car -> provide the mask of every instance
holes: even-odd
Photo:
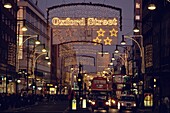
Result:
[[[109,106],[112,108],[117,108],[118,102],[118,98],[115,96],[110,96],[109,99]]]
[[[93,113],[95,109],[96,110],[106,110],[107,113],[109,112],[109,108],[108,95],[106,94],[99,94],[101,93],[97,94],[98,93],[94,94],[92,99],[91,100],[91,108]]]
[[[129,110],[135,112],[136,110],[136,100],[134,95],[130,95],[124,94],[126,95],[121,95],[118,103],[118,108],[121,113],[123,110]]]

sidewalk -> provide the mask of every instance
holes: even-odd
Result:
[[[158,111],[152,111],[152,109],[138,109],[137,111],[141,112],[142,113],[158,113]]]
[[[38,102],[40,103],[36,103],[32,105],[28,105],[23,107],[14,108],[16,107],[12,108],[10,106],[7,110],[1,111],[0,112],[12,112],[17,111],[22,109],[26,109],[33,106],[39,105],[43,102]]]

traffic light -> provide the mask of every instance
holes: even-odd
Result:
[[[78,85],[81,90],[82,87],[82,76],[79,72],[78,75],[77,79]]]

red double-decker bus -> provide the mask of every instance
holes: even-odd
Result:
[[[107,111],[108,113],[109,109],[109,100],[108,102],[109,98],[109,92],[107,78],[101,77],[94,77],[91,83],[91,87],[90,98],[90,105],[93,112],[96,108],[98,110],[103,109]]]
[[[94,77],[91,84],[91,91],[107,91],[108,89],[108,87],[107,78],[101,77]]]

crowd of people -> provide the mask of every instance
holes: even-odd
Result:
[[[3,111],[10,109],[12,109],[24,107],[37,104],[43,102],[55,101],[59,101],[68,100],[67,95],[52,95],[48,94],[44,95],[36,94],[37,95],[33,94],[29,94],[25,93],[22,94],[18,93],[20,94],[14,94],[16,93],[12,94],[0,93],[0,112]]]
[[[12,109],[13,108],[17,108],[26,106],[35,104],[37,102],[41,102],[43,98],[43,96],[41,95],[29,94],[27,95],[26,93],[22,94],[17,94],[13,93],[15,94],[10,94],[0,93],[0,111],[2,111],[6,110],[10,108]]]

